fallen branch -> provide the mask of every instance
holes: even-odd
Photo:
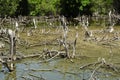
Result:
[[[95,74],[96,70],[100,68],[102,64],[102,63],[96,67],[93,71],[89,79],[89,80],[93,80],[93,75]]]
[[[32,71],[53,71],[53,69],[29,69]]]
[[[42,55],[40,54],[34,54],[30,55],[26,55],[28,56],[24,55],[23,58],[29,58],[38,57]]]
[[[87,64],[80,67],[80,69],[83,69],[90,66],[95,65],[102,63],[101,61],[97,61],[99,62],[91,63]]]
[[[58,56],[60,53],[58,52],[57,54],[49,59],[42,61],[40,61],[40,63],[43,62],[48,62]]]
[[[119,71],[120,73],[120,68],[114,65],[105,63],[103,66],[100,67],[111,70],[118,73]]]
[[[40,80],[45,80],[40,74],[40,77],[29,73],[28,75],[32,76],[33,77],[38,78]]]
[[[63,72],[60,70],[53,70],[63,74],[67,74],[78,75],[80,73],[68,72]]]
[[[20,77],[26,80],[33,80],[33,79],[27,76],[24,76]]]

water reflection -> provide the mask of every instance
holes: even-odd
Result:
[[[0,78],[1,80],[5,80],[5,74],[2,72],[0,72]]]
[[[93,70],[81,70],[75,67],[75,65],[71,66],[71,67],[67,64],[66,63],[62,64],[60,64],[61,62],[60,62],[61,60],[52,61],[48,63],[38,63],[38,61],[28,60],[29,61],[25,60],[27,61],[18,62],[15,64],[15,68],[14,68],[15,70],[11,72],[0,72],[0,80],[89,80],[89,79],[91,75]],[[100,80],[120,80],[120,77],[115,77],[115,76],[113,77],[111,73],[103,72],[104,73],[97,71],[95,74],[95,79]],[[58,66],[60,67],[56,67],[57,64]],[[59,63],[61,66],[58,65]],[[2,66],[1,69],[2,71]]]
[[[0,80],[15,80],[16,79],[16,75],[15,71],[14,71],[15,69],[16,71],[15,66],[13,71],[13,68],[14,63],[12,63],[2,62],[0,72]],[[12,65],[12,66],[11,67],[11,65]]]

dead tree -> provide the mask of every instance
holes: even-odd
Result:
[[[109,26],[106,30],[106,32],[111,33],[114,31],[113,25],[114,27],[115,23],[111,23],[113,24]]]
[[[110,34],[113,33],[114,29],[114,27],[115,23],[110,23],[113,24],[109,26],[104,30],[104,34],[101,40],[102,41],[103,39],[104,41],[106,37],[110,37]]]
[[[82,22],[82,26],[84,30],[85,40],[86,40],[90,39],[93,35],[92,30],[91,32],[88,28],[89,24],[88,18],[84,16],[83,15]]]
[[[113,27],[115,24],[115,19],[112,13],[112,11],[110,11],[108,15],[109,16],[108,21],[110,25],[107,27],[106,31],[110,33],[112,33],[114,31],[114,27]]]
[[[2,64],[2,72],[6,72],[4,73],[8,72],[11,72],[12,70],[8,65],[7,61],[3,61],[1,62]]]
[[[89,22],[87,17],[83,16],[82,17],[82,26],[85,31],[88,31]]]
[[[15,23],[15,28],[17,32],[19,29],[18,25],[19,27],[17,20]]]
[[[10,49],[11,61],[16,60],[16,40],[15,31],[14,31],[10,29],[8,29],[7,32],[10,43]]]
[[[112,22],[112,18],[111,13],[112,13],[110,9],[108,16],[109,14],[109,20],[108,20],[111,25]]]
[[[17,41],[20,45],[20,35],[19,32],[20,34],[20,29],[17,21],[15,23],[15,32]]]
[[[65,18],[66,17],[62,16],[61,21],[63,32],[63,46],[65,50],[65,52],[68,58],[70,58],[69,51],[68,51],[67,38],[68,28],[66,24]]]
[[[16,38],[15,31],[14,31],[10,29],[8,29],[8,33],[7,31],[8,35],[8,36],[10,43],[10,53],[11,61],[17,60],[16,59]],[[14,68],[14,64],[12,62],[10,66],[13,71]]]
[[[12,61],[16,60],[16,38],[15,31],[14,31],[10,29],[6,29],[4,30],[3,28],[2,33],[3,35],[4,33],[3,38],[6,36],[8,37],[10,45],[9,51],[10,55],[9,59]],[[12,62],[10,66],[10,67],[12,71],[14,66]],[[9,68],[6,60],[5,63],[3,64],[5,64],[7,68]],[[4,61],[3,60],[3,62],[4,62]]]
[[[33,18],[34,29],[37,29],[37,27],[35,18]]]
[[[63,31],[68,31],[68,28],[65,17],[63,15],[61,18],[61,23]]]
[[[76,57],[75,56],[76,50],[76,45],[78,36],[78,32],[76,32],[76,36],[74,41],[73,44],[73,51],[72,58]]]
[[[28,32],[27,31],[27,36],[29,36],[33,35],[33,30],[36,30],[37,28],[36,22],[34,18],[33,19],[33,28],[32,26]]]

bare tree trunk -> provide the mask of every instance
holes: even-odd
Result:
[[[73,53],[72,58],[75,58],[76,49],[76,45],[78,36],[78,32],[77,31],[76,35],[73,45]]]
[[[67,31],[65,31],[64,34],[64,41],[63,39],[64,43],[64,46],[67,57],[70,58],[69,52],[68,49],[67,40],[66,39],[67,35]]]
[[[8,30],[8,36],[10,43],[10,55],[11,61],[17,60],[16,59],[16,41],[15,32],[11,30]],[[10,65],[12,71],[14,68],[14,64],[12,63]]]
[[[68,28],[66,24],[65,18],[66,17],[62,16],[61,21],[63,32],[64,33],[63,36],[63,44],[65,51],[66,54],[69,59],[70,57],[68,49],[67,41],[66,37],[67,39]]]
[[[109,11],[109,19],[108,17],[109,21],[108,19],[110,25],[112,22],[111,15],[111,11]]]
[[[14,60],[16,60],[16,56],[15,58],[16,52],[16,41],[15,32],[11,30],[8,30],[8,36],[10,43],[10,53],[12,62]]]
[[[10,49],[11,59],[14,60],[15,60],[16,50],[16,42],[15,38],[10,38]]]

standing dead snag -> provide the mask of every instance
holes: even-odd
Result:
[[[76,50],[76,45],[78,36],[78,32],[76,32],[76,36],[73,44],[73,51],[72,58],[76,57],[75,56]]]
[[[10,49],[11,61],[16,60],[16,40],[15,31],[13,31],[10,29],[8,29],[8,36],[10,43]]]
[[[27,31],[27,36],[32,36],[33,34],[33,30],[36,30],[37,28],[36,22],[34,18],[33,19],[33,28],[32,26],[28,32]]]
[[[63,42],[63,46],[64,46],[67,57],[70,58],[69,51],[68,50],[67,39],[66,41],[67,35],[67,31],[65,31],[64,34]]]
[[[66,24],[65,18],[66,17],[62,16],[61,21],[63,32],[63,44],[65,51],[66,54],[68,58],[70,58],[69,51],[68,51],[67,38],[68,28]]]
[[[64,16],[62,16],[61,19],[61,23],[63,31],[68,31],[68,27]]]
[[[17,20],[15,23],[15,29],[17,33],[19,31],[19,27],[17,26],[19,26]]]
[[[85,40],[89,40],[93,35],[92,30],[91,32],[88,28],[89,24],[88,18],[84,16],[83,15],[82,26],[85,32]]]
[[[4,61],[0,60],[2,64],[2,70],[1,71],[6,73],[7,72],[11,72],[12,71],[9,66],[8,67],[7,61]]]
[[[15,32],[18,43],[20,44],[20,35],[19,32],[20,34],[20,29],[17,21],[15,23]]]
[[[10,29],[8,29],[8,36],[10,43],[10,53],[11,61],[17,60],[16,59],[16,40],[15,31],[13,31]],[[11,68],[12,71],[14,68],[14,64],[12,62],[10,66]]]
[[[112,15],[111,17],[112,13],[111,15],[112,12],[110,10],[108,16],[109,14],[109,18],[108,19],[110,20],[108,20],[111,25],[112,22]]]
[[[34,17],[33,21],[34,27],[35,30],[37,27],[36,22]]]
[[[114,30],[113,26],[115,25],[114,19],[112,15],[112,14],[111,10],[108,15],[109,15],[108,21],[110,25],[106,30],[107,32],[112,33]]]
[[[113,14],[111,10],[108,15],[108,20],[109,26],[104,30],[104,34],[102,40],[101,38],[101,42],[103,40],[109,40],[110,34],[114,32],[114,28],[115,22],[116,21],[115,18],[114,14]],[[106,38],[108,39],[105,39]]]
[[[108,37],[107,40],[110,36],[110,34],[114,32],[114,27],[115,23],[114,22],[104,30],[104,34],[101,40],[102,41],[103,39],[104,41],[106,37]]]

